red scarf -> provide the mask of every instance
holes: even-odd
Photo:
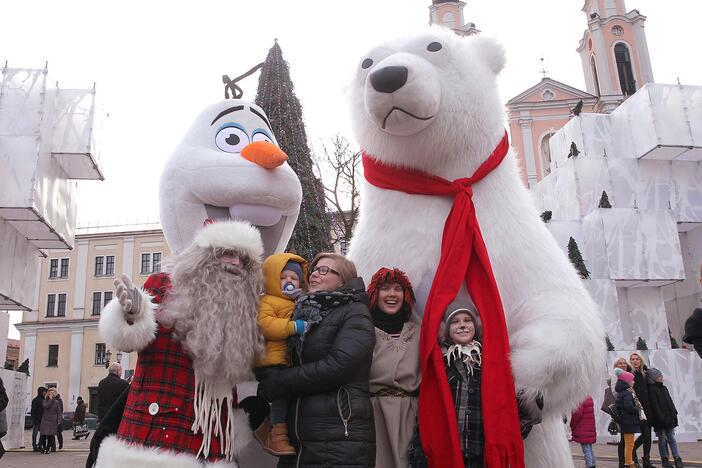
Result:
[[[366,180],[376,187],[418,195],[433,195],[453,198],[453,205],[444,225],[440,260],[429,294],[422,323],[420,343],[420,360],[422,375],[419,402],[419,422],[422,445],[432,467],[460,468],[464,466],[453,400],[446,377],[441,350],[437,340],[439,328],[446,308],[452,303],[464,281],[480,315],[483,327],[482,396],[482,411],[485,439],[485,466],[489,468],[524,468],[524,458],[513,378],[509,357],[509,341],[502,303],[476,216],[472,196],[472,186],[484,178],[501,163],[508,151],[509,145],[508,137],[506,133],[493,152],[471,177],[457,179],[452,182],[420,171],[387,166],[364,153],[362,161]]]

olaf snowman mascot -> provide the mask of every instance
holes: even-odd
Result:
[[[446,248],[465,226],[445,226],[447,219],[461,212],[477,223],[489,258],[480,257],[477,236],[472,237],[475,246],[470,262],[483,260],[486,274],[468,274],[480,287],[467,286],[483,320],[493,321],[492,329],[500,330],[495,310],[503,307],[508,343],[503,354],[491,359],[506,360],[505,373],[494,377],[498,385],[515,388],[511,395],[518,395],[524,410],[542,423],[535,425],[522,444],[521,437],[501,453],[500,443],[514,435],[509,430],[496,435],[487,418],[497,410],[491,406],[491,394],[482,393],[487,459],[496,454],[498,461],[486,466],[569,467],[574,466],[562,421],[598,384],[597,377],[605,359],[604,330],[596,307],[568,260],[539,218],[529,194],[520,179],[516,158],[507,145],[503,107],[497,92],[496,77],[505,64],[505,52],[499,44],[488,37],[462,38],[438,27],[418,36],[387,42],[362,56],[350,88],[352,120],[356,137],[364,152],[365,178],[359,220],[349,254],[366,282],[380,266],[397,267],[405,271],[416,286],[420,310],[426,304],[441,259],[442,247]],[[420,433],[432,466],[462,466],[461,460],[436,451],[437,440],[421,431],[424,382],[420,395]],[[491,276],[490,268],[499,294],[494,310],[481,310],[477,300]],[[425,372],[432,361],[424,356],[434,347],[437,334],[425,336],[424,326],[431,320],[426,309],[423,313],[422,358],[423,380],[434,378]],[[447,189],[444,195],[428,194],[406,184],[418,173],[422,184],[429,179]],[[486,348],[500,344],[484,335],[483,373],[490,369]],[[507,426],[518,417],[515,403],[505,411]],[[468,291],[461,275],[458,296],[467,297]],[[450,268],[459,261],[455,251],[445,264]],[[434,296],[435,302],[449,303],[453,298]],[[445,430],[435,437],[450,439]]]
[[[167,273],[154,274],[146,281],[144,290],[134,287],[127,275],[116,281],[117,294],[101,314],[99,329],[108,346],[125,352],[138,351],[137,365],[117,434],[105,439],[100,446],[97,467],[235,467],[243,449],[252,438],[248,417],[238,404],[237,385],[253,379],[252,369],[257,353],[263,352],[262,338],[256,322],[259,298],[262,288],[261,257],[284,249],[295,225],[301,201],[301,188],[298,178],[286,162],[287,156],[278,146],[265,113],[259,106],[234,98],[210,106],[200,114],[164,168],[160,185],[160,210],[164,234],[175,256],[168,262]]]

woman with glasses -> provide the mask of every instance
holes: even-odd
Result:
[[[281,457],[278,467],[299,466],[342,466],[375,467],[375,437],[372,408],[369,396],[369,376],[375,340],[374,326],[367,305],[368,301],[362,279],[357,277],[355,265],[344,257],[334,253],[323,253],[316,256],[310,266],[309,286],[308,293],[298,297],[292,319],[305,321],[305,334],[289,337],[288,348],[292,355],[293,368],[267,370],[259,385],[259,395],[267,399],[284,398],[289,399],[288,418],[288,435],[297,453],[293,456]]]

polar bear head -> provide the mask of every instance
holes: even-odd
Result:
[[[238,219],[248,221],[260,230],[266,256],[284,250],[298,217],[302,195],[299,179],[286,162],[287,156],[278,146],[269,121],[263,110],[254,104],[239,99],[228,99],[206,108],[197,118],[163,169],[160,184],[160,203],[161,223],[170,248],[177,253],[189,246],[204,223],[221,219]]]
[[[365,152],[380,160],[395,165],[414,168],[446,177],[458,170],[462,172],[476,168],[491,152],[504,133],[504,110],[497,91],[496,77],[505,65],[505,51],[495,40],[483,36],[463,38],[444,28],[433,28],[428,32],[412,37],[392,41],[372,49],[364,55],[358,63],[355,77],[350,86],[352,121],[357,139]]]

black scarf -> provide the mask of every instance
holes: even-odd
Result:
[[[378,307],[373,307],[371,310],[371,314],[375,327],[376,327],[386,333],[391,334],[396,334],[401,332],[407,317],[407,315],[404,304],[403,308],[395,314],[388,314],[384,312]]]
[[[287,339],[288,349],[293,350],[299,354],[301,353],[305,337],[311,328],[315,327],[318,324],[331,312],[341,306],[360,301],[365,290],[357,290],[352,287],[334,291],[322,291],[315,293],[311,293],[300,295],[296,302],[294,311],[292,316],[292,320],[302,320],[308,323],[304,335],[292,335]]]

